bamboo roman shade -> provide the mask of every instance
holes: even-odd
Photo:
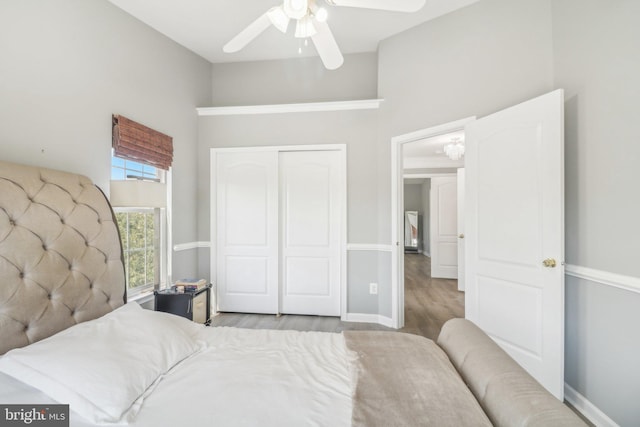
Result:
[[[112,133],[114,153],[116,156],[144,163],[162,169],[167,170],[171,167],[173,156],[173,145],[172,138],[166,135],[120,115],[112,115]]]

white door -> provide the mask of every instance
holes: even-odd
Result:
[[[216,231],[217,269],[216,280],[219,311],[258,313],[278,313],[278,307],[278,153],[271,151],[258,151],[256,152],[219,152],[216,156],[215,176],[217,215]]]
[[[558,90],[466,125],[466,220],[465,235],[467,256],[466,294],[465,305],[466,317],[483,329],[533,376],[559,399],[563,399],[564,329],[564,268],[562,264],[564,255],[563,172],[563,90]]]
[[[435,177],[431,179],[430,202],[431,270],[431,277],[436,278],[448,278],[453,279],[457,278],[458,270],[457,227],[457,181],[455,177]]]
[[[458,291],[465,291],[465,252],[464,229],[464,212],[465,206],[464,202],[465,194],[465,169],[460,167],[457,171],[457,222],[458,244],[457,248],[458,258]]]
[[[296,151],[298,152],[280,152],[280,244],[281,252],[280,269],[282,313],[291,314],[306,314],[336,316],[340,316],[341,264],[341,223],[343,192],[340,151]]]

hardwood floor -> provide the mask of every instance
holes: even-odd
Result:
[[[405,254],[405,327],[401,331],[427,337],[436,340],[442,326],[447,320],[457,317],[464,317],[464,293],[457,290],[457,280],[449,279],[435,279],[430,277],[431,259],[421,254]]]
[[[425,336],[435,340],[443,324],[449,319],[455,317],[464,317],[464,293],[457,291],[457,280],[434,279],[430,278],[430,258],[420,254],[405,254],[405,327],[398,331]],[[212,319],[212,326],[230,326],[254,329],[282,329],[312,331],[339,332],[346,330],[379,330],[396,331],[377,324],[349,322],[342,322],[339,318],[333,317],[289,315],[276,316],[270,315],[231,313],[220,313]]]

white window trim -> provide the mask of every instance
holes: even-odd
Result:
[[[137,292],[131,293],[127,283],[127,300],[142,303],[150,301],[153,295],[154,290],[168,288],[172,282],[172,251],[170,250],[172,243],[172,178],[171,171],[155,167],[157,175],[157,179],[151,179],[139,178],[143,180],[158,181],[166,186],[167,195],[166,208],[143,207],[140,209],[159,209],[159,219],[160,241],[158,246],[160,250],[159,259],[159,265],[157,281],[152,287],[147,287]],[[123,211],[136,211],[132,208],[114,207],[114,212]],[[113,158],[115,157],[128,161],[115,155],[112,148],[110,167],[113,167]],[[130,180],[134,178],[125,178],[125,180]],[[126,176],[126,167],[124,170]]]

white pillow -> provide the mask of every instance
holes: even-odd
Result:
[[[178,316],[142,309],[137,303],[129,303],[100,318],[79,324],[43,340],[23,348],[12,350],[0,358],[0,371],[44,392],[59,403],[69,404],[72,411],[97,424],[114,423],[125,423],[132,421],[140,408],[146,391],[150,391],[161,376],[178,363],[201,349],[202,344],[193,337],[201,326]]]

